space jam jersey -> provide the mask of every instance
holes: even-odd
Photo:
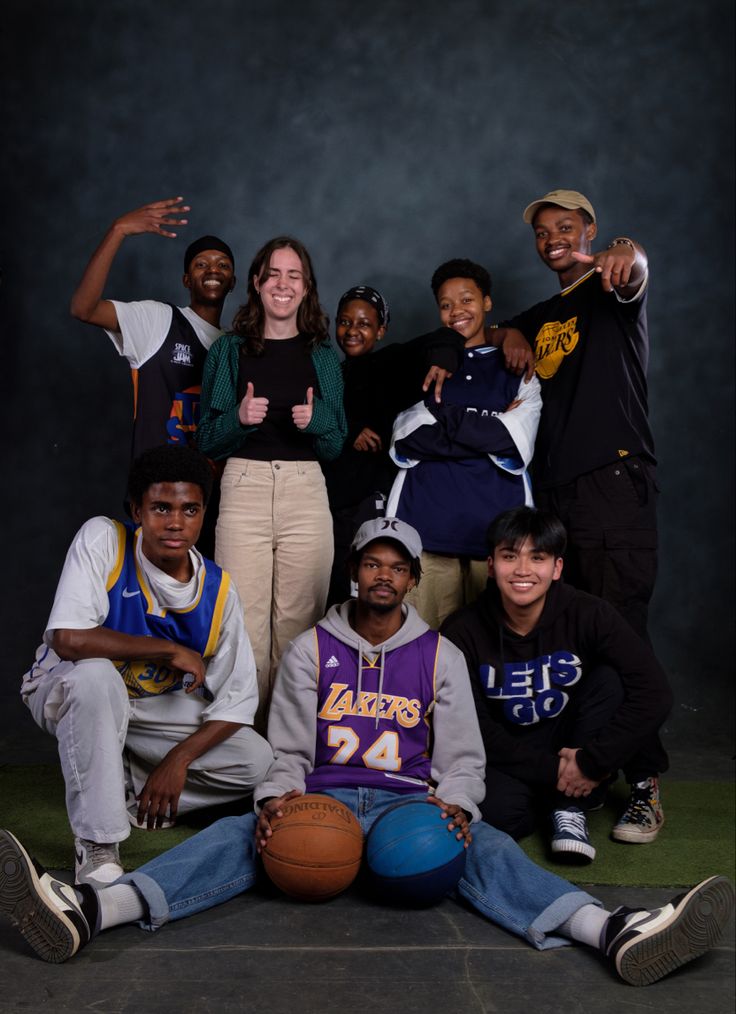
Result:
[[[139,367],[132,369],[134,393],[134,424],[132,457],[134,461],[143,451],[164,443],[187,444],[192,442],[199,422],[202,373],[207,352],[192,326],[177,307],[172,306],[172,317],[169,330],[161,346],[154,355]]]
[[[115,522],[118,533],[118,551],[113,569],[107,581],[109,612],[102,626],[125,634],[156,637],[172,641],[196,651],[205,659],[214,654],[217,646],[230,579],[228,574],[210,560],[204,560],[199,572],[197,590],[193,603],[185,609],[165,609],[159,605],[136,559],[136,547],[141,535],[140,529]],[[180,689],[182,673],[159,661],[112,660],[126,684],[129,697],[135,698],[157,695]]]
[[[407,793],[416,792],[429,782],[431,770],[431,713],[434,706],[437,657],[441,638],[435,631],[428,631],[409,643],[388,651],[359,655],[357,649],[339,640],[318,625],[315,629],[317,665],[318,696],[314,769],[306,778],[306,792],[315,792],[338,787],[372,787]]]

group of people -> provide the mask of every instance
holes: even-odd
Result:
[[[21,690],[35,721],[57,737],[75,846],[75,887],[44,872],[9,831],[0,834],[0,905],[44,960],[66,961],[101,930],[134,920],[151,929],[228,899],[253,885],[274,814],[296,793],[323,791],[351,806],[365,830],[395,800],[420,797],[438,805],[452,832],[472,846],[457,893],[487,917],[542,949],[575,940],[603,950],[625,982],[646,985],[712,945],[733,908],[733,886],[714,875],[662,909],[605,911],[597,900],[530,862],[517,844],[541,816],[550,827],[552,852],[585,863],[596,857],[585,819],[622,769],[631,785],[628,805],[611,833],[619,842],[651,843],[664,823],[657,779],[668,763],[657,733],[672,706],[669,685],[647,639],[646,612],[656,570],[656,462],[647,417],[646,254],[624,235],[594,254],[597,216],[584,195],[560,189],[532,202],[524,212],[542,259],[559,276],[560,294],[497,326],[488,324],[492,281],[485,267],[461,258],[442,263],[431,279],[441,327],[425,336],[376,350],[391,321],[386,298],[366,284],[348,289],[338,303],[335,334],[345,362],[333,351],[309,253],[295,238],[279,237],[261,247],[248,270],[248,296],[228,333],[219,333],[224,301],[236,283],[233,250],[216,236],[200,237],[183,258],[190,307],[108,301],[103,294],[115,254],[126,237],[147,231],[170,237],[189,208],[178,198],[149,205],[116,219],[90,261],[72,301],[73,315],[105,328],[134,373],[134,451],[127,492],[128,524],[97,516],[84,524],[70,547],[43,640]],[[131,874],[124,875],[118,848],[132,829],[168,827],[180,813],[253,794],[254,812],[223,819]]]

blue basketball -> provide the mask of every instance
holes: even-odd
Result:
[[[396,804],[385,811],[374,823],[368,835],[366,845],[366,858],[373,882],[385,900],[411,906],[427,906],[439,903],[457,884],[464,872],[466,853],[462,840],[458,841],[455,830],[447,831],[450,818],[442,819],[440,808],[433,804],[414,800]]]

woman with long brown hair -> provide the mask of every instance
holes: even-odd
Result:
[[[245,621],[256,659],[261,703],[257,723],[263,725],[278,661],[287,643],[323,616],[333,554],[331,519],[320,461],[337,457],[346,435],[341,372],[337,355],[329,344],[326,317],[320,305],[314,273],[308,252],[298,240],[284,236],[272,239],[257,252],[248,273],[248,298],[233,321],[233,333],[220,336],[209,351],[204,369],[200,423],[196,439],[201,450],[215,460],[226,460],[216,534],[216,561],[233,575],[244,606]]]

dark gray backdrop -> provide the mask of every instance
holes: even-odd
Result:
[[[223,235],[235,249],[241,280],[252,253],[270,236],[286,231],[301,237],[313,253],[323,302],[332,316],[340,291],[363,280],[377,285],[392,302],[394,340],[431,328],[436,317],[427,279],[440,260],[465,255],[487,264],[494,275],[496,320],[554,292],[556,278],[535,258],[530,229],[519,218],[525,203],[556,186],[587,192],[598,210],[602,242],[622,232],[639,238],[650,254],[651,408],[661,467],[661,570],[651,623],[655,644],[678,694],[667,740],[731,750],[733,659],[733,0],[618,0],[513,0],[389,0],[385,2],[211,0],[207,3],[125,0],[6,3],[1,55],[4,107],[0,314],[7,414],[4,432],[6,538],[0,724],[16,749],[37,742],[15,695],[42,631],[68,541],[84,518],[118,511],[129,447],[131,396],[127,368],[102,332],[72,321],[67,304],[87,258],[114,216],[150,200],[182,194],[193,207],[190,226],[174,242],[147,235],[126,241],[107,290],[114,297],[180,299],[181,256],[186,242],[206,231]],[[231,319],[243,282],[225,309]]]

